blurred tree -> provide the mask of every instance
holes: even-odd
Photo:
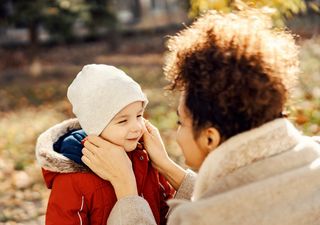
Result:
[[[6,26],[8,21],[7,22],[7,18],[10,12],[10,7],[9,2],[5,1],[7,0],[2,0],[1,2],[0,0],[1,5],[0,3],[0,29],[1,31],[1,27]]]
[[[244,0],[240,1],[236,0],[190,0],[191,7],[189,12],[191,17],[196,17],[202,12],[210,9],[214,9],[219,11],[228,12],[236,9],[242,4],[247,4],[254,7],[258,8],[267,7],[271,10],[268,11],[272,14],[275,24],[279,26],[283,25],[285,19],[293,16],[293,15],[306,10],[306,5],[304,0],[287,0],[283,1],[277,0]]]
[[[32,46],[36,46],[38,43],[38,28],[40,23],[44,17],[43,10],[44,9],[46,5],[46,1],[40,0],[27,1],[23,0],[10,0],[5,2],[12,7],[12,10],[8,16],[9,23],[12,23],[19,27],[27,27],[29,31],[29,39]]]
[[[121,36],[120,35],[118,22],[114,13],[111,13],[114,11],[112,7],[113,5],[111,0],[86,0],[88,7],[86,20],[85,21],[87,26],[90,30],[90,35],[94,38],[99,35],[99,32],[105,32],[107,28],[107,43],[111,50],[115,50],[118,48]]]
[[[56,41],[65,41],[72,40],[74,34],[73,29],[74,24],[78,22],[88,26],[86,27],[91,31],[95,30],[98,26],[109,26],[115,22],[115,18],[108,7],[110,0],[35,0],[31,1],[21,0],[3,0],[10,5],[12,9],[8,17],[8,21],[12,24],[19,27],[27,27],[29,31],[29,39],[32,46],[37,46],[39,39],[39,28],[41,24],[50,34],[52,39]]]
[[[111,0],[86,0],[86,3],[88,7],[87,14],[87,16],[85,16],[85,20],[87,25],[91,30],[92,34],[94,34],[98,32],[99,27],[107,27],[112,28],[116,26],[117,26],[117,21],[115,15],[112,13]]]
[[[81,1],[76,1],[72,0],[70,1],[58,0],[52,1],[48,0],[46,6],[43,10],[44,15],[42,20],[42,24],[46,30],[50,33],[50,39],[54,41],[59,42],[69,41],[73,39],[73,30],[72,28],[77,19],[82,13],[86,9],[86,5]]]
[[[50,34],[50,39],[56,42],[61,42],[72,41],[75,33],[79,33],[75,25],[80,24],[78,27],[83,28],[87,25],[87,29],[89,32],[94,30],[99,26],[108,26],[107,21],[114,20],[115,17],[111,16],[111,11],[108,11],[108,0],[97,0],[93,1],[85,0],[35,0],[31,1],[25,0],[0,0],[5,2],[7,7],[1,7],[0,9],[7,14],[8,24],[14,25],[14,27],[27,27],[29,32],[29,40],[31,45],[29,59],[30,60],[29,75],[36,77],[42,75],[42,65],[38,56],[39,34],[39,28],[44,27]]]

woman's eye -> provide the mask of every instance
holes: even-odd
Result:
[[[127,120],[123,120],[118,122],[119,124],[127,122]]]
[[[142,115],[138,115],[137,118],[142,117]]]
[[[179,119],[177,122],[177,125],[181,125],[181,121]]]

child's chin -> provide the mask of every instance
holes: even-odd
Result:
[[[130,152],[136,149],[137,145],[136,143],[135,145],[125,146],[125,150],[126,152]]]

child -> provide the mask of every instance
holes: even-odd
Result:
[[[52,127],[39,136],[36,148],[37,159],[43,169],[43,175],[47,186],[51,191],[46,214],[46,225],[55,224],[61,225],[66,224],[87,224],[96,225],[106,224],[110,212],[117,200],[114,190],[110,182],[103,180],[88,169],[81,160],[82,143],[87,134],[97,135],[124,148],[130,158],[136,179],[139,195],[146,199],[150,206],[158,224],[166,224],[165,216],[168,210],[165,201],[173,196],[173,189],[161,175],[153,168],[146,152],[139,141],[144,131],[143,112],[148,100],[137,83],[122,71],[112,66],[91,64],[93,65],[86,65],[69,86],[67,96],[73,107],[73,111],[77,118],[65,121]]]

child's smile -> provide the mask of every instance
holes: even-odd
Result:
[[[123,147],[127,152],[135,150],[138,143],[143,134],[145,125],[144,125],[143,116],[142,118],[144,110],[142,101],[138,101],[128,105],[124,108],[116,115],[102,132],[101,137],[113,143]]]

